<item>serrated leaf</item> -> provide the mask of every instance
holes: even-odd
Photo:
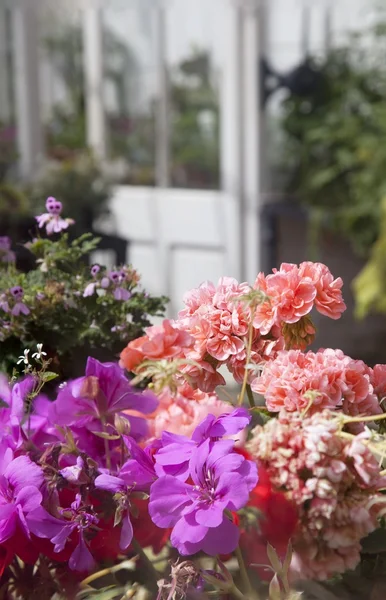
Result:
[[[45,372],[41,374],[41,376],[42,380],[46,383],[55,379],[59,376],[57,373],[50,371],[45,371]]]

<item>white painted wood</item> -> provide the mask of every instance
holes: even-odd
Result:
[[[38,45],[38,29],[36,4],[17,3],[13,6],[12,15],[14,70],[15,100],[18,151],[19,155],[19,174],[25,180],[31,179],[37,171],[43,156],[43,131],[40,110],[40,88]]]
[[[8,45],[8,38],[6,28],[7,24],[6,13],[6,8],[0,4],[0,120],[4,123],[9,123],[11,118],[10,93],[9,87],[10,81],[8,70],[8,54],[9,50]]]
[[[106,158],[106,130],[103,91],[103,41],[101,17],[101,9],[97,3],[92,1],[88,3],[83,0],[83,30],[84,52],[84,62],[86,93],[86,129],[87,143],[94,153],[97,158],[102,160]]]

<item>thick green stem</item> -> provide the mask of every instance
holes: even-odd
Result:
[[[249,326],[248,339],[246,351],[246,356],[245,371],[242,386],[237,405],[240,406],[243,404],[245,393],[247,388],[248,378],[248,368],[250,361],[252,345],[253,337],[253,325],[252,320]]]
[[[143,566],[149,578],[149,588],[154,591],[158,590],[158,586],[157,583],[160,578],[160,575],[140,545],[134,537],[131,544],[131,545],[134,550],[138,555],[143,564]]]
[[[247,384],[246,389],[248,399],[250,407],[254,409],[256,405],[255,405],[253,393],[249,384]]]
[[[111,458],[110,453],[109,440],[106,438],[104,438],[104,445],[106,457],[106,465],[109,471],[111,470]],[[107,433],[106,422],[103,416],[100,417],[103,429],[104,432]]]
[[[235,553],[238,563],[240,571],[241,578],[243,583],[244,590],[247,594],[247,595],[251,597],[253,593],[253,591],[249,578],[243,557],[241,552],[240,547],[236,547]]]

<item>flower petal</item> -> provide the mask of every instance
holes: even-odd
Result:
[[[193,502],[188,494],[192,491],[193,487],[171,476],[167,475],[160,478],[152,484],[150,492],[149,513],[154,523],[158,526],[164,528],[173,527],[180,518],[182,510]]]

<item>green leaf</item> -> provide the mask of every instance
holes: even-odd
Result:
[[[42,380],[46,383],[55,379],[59,376],[57,373],[50,371],[45,371],[45,372],[41,374],[41,376]]]

